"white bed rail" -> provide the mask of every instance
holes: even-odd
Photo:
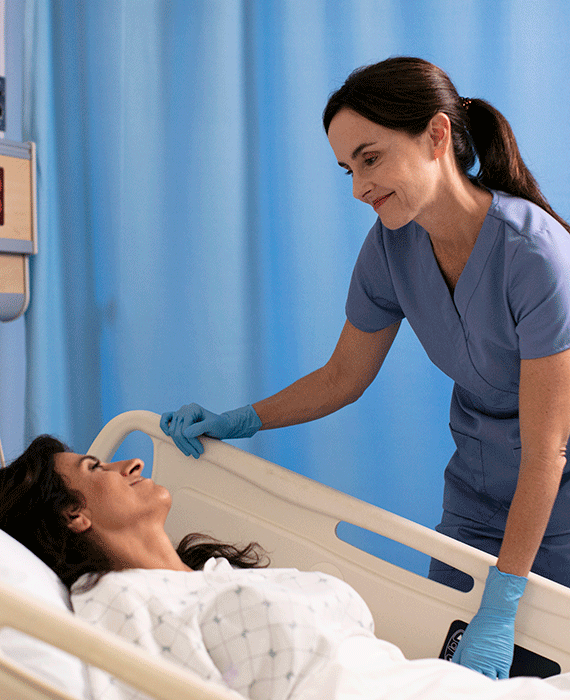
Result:
[[[173,496],[173,507],[166,526],[174,543],[190,531],[205,531],[220,539],[231,542],[258,541],[271,555],[272,565],[324,571],[344,579],[360,593],[374,614],[377,635],[399,646],[408,658],[426,658],[438,656],[451,623],[455,620],[469,621],[478,609],[489,567],[496,559],[482,552],[394,514],[345,494],[217,440],[202,438],[206,450],[199,460],[185,457],[159,428],[159,415],[146,411],[130,411],[111,420],[92,444],[89,452],[105,460],[110,459],[129,432],[140,430],[152,437],[154,448],[153,478],[168,488]],[[559,664],[563,672],[570,671],[570,589],[531,573],[517,616],[516,643]],[[382,560],[339,539],[335,531],[340,522],[347,522],[378,534],[442,561],[471,575],[476,582],[468,594],[455,590]]]

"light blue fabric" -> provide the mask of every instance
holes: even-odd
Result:
[[[570,10],[565,0],[550,1],[548,13],[531,0],[497,2],[325,0],[267,2],[263,0],[95,0],[10,0],[10,13],[19,5],[24,10],[23,137],[38,145],[39,253],[32,265],[32,293],[27,325],[26,439],[40,432],[53,432],[84,451],[103,423],[122,410],[145,408],[161,413],[194,400],[218,413],[263,398],[327,361],[345,321],[343,308],[352,268],[375,214],[353,198],[323,132],[320,119],[327,97],[355,67],[397,54],[419,55],[446,69],[464,96],[484,96],[510,119],[524,155],[554,208],[570,217],[570,189],[564,145],[570,141],[570,125],[562,89],[570,72],[567,32]],[[452,383],[431,363],[405,323],[378,379],[357,403],[316,423],[255,435],[246,447],[267,458],[433,527],[440,515],[443,469],[454,446],[445,425]],[[21,113],[8,104],[8,124]]]

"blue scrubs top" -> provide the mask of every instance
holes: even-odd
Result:
[[[353,272],[346,308],[348,320],[360,330],[373,333],[406,317],[431,360],[454,381],[449,424],[457,448],[445,472],[444,510],[503,531],[519,473],[521,447],[518,414],[520,360],[548,356],[570,348],[570,234],[544,210],[525,200],[494,191],[492,202],[474,247],[452,295],[439,269],[427,231],[414,222],[394,231],[384,227],[379,218],[365,240]],[[570,458],[569,460],[545,535],[570,534]]]

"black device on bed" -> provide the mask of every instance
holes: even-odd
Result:
[[[515,645],[514,650],[513,662],[510,671],[510,677],[525,676],[530,676],[542,678],[546,678],[560,673],[561,669],[560,665],[554,661],[535,653],[521,646]],[[442,648],[439,658],[447,660],[451,660],[463,633],[467,627],[468,623],[458,620],[454,620],[450,627]]]

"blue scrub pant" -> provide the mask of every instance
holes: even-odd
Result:
[[[442,521],[435,529],[439,532],[486,552],[496,557],[499,553],[504,533],[500,530],[481,524],[448,512],[444,512]],[[570,534],[566,534],[544,537],[532,568],[533,572],[566,586],[570,587]],[[472,577],[436,559],[432,559],[428,576],[429,578],[461,591],[469,591],[474,586]]]

